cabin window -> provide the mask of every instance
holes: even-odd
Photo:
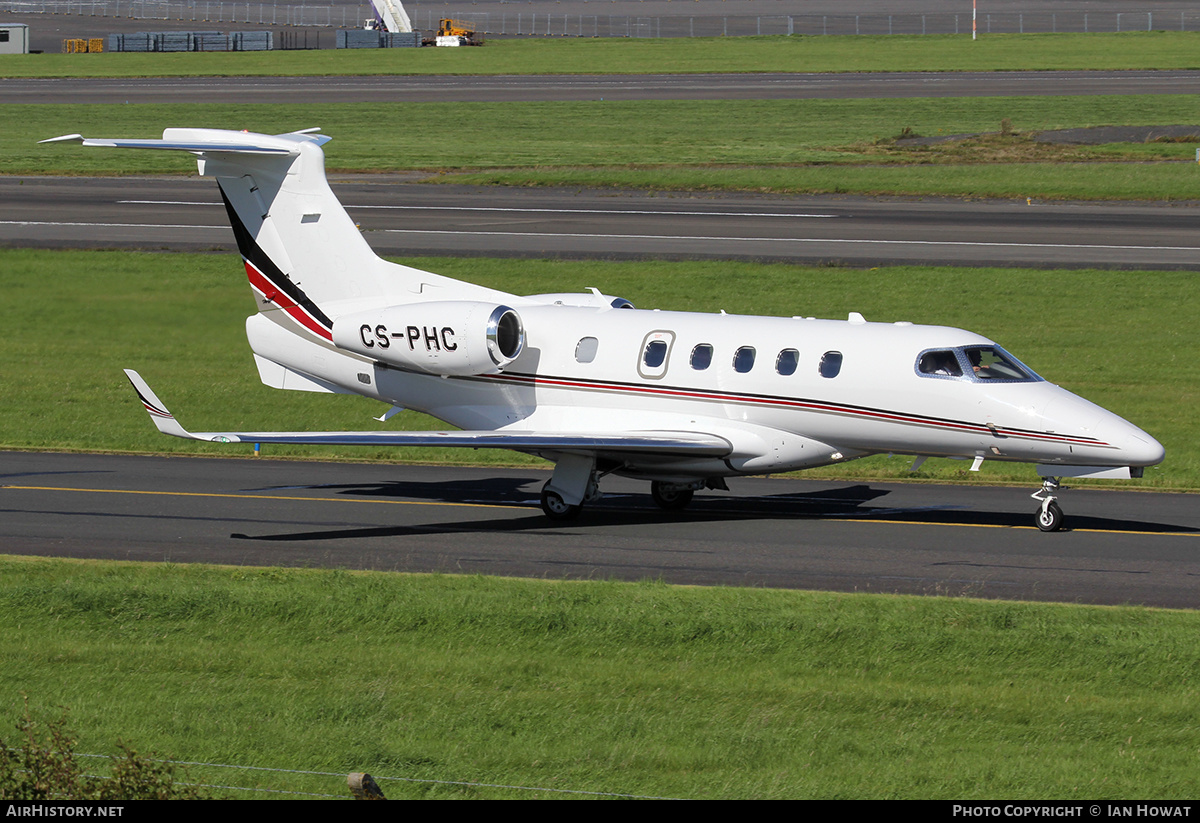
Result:
[[[799,352],[798,350],[789,348],[781,351],[777,357],[776,366],[777,373],[785,376],[794,374],[797,369]]]
[[[576,346],[575,359],[580,363],[590,363],[594,361],[598,350],[598,339],[594,337],[583,337]]]
[[[962,369],[954,352],[949,350],[930,351],[921,355],[918,362],[918,372],[923,375],[962,377]]]
[[[735,353],[733,360],[733,366],[736,372],[741,373],[747,373],[752,369],[755,361],[756,351],[754,347],[745,346],[747,347],[740,347]]]
[[[833,351],[828,351],[822,357],[819,366],[819,372],[822,377],[829,378],[833,378],[839,375],[842,366],[843,356],[841,352]]]
[[[668,348],[666,341],[656,340],[648,343],[645,350],[643,361],[645,366],[651,369],[656,369],[662,366],[665,361]]]
[[[665,374],[669,364],[670,351],[676,335],[671,331],[659,330],[648,333],[643,341],[638,369],[640,375],[645,378],[656,379],[660,378]]]
[[[712,362],[713,348],[712,344],[698,344],[692,351],[690,361],[691,367],[695,370],[704,370],[708,369]]]

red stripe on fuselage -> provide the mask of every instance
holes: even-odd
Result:
[[[998,428],[994,432],[984,425],[925,417],[891,411],[780,397],[719,392],[629,384],[604,383],[564,378],[502,374],[483,376],[479,379],[576,389],[690,399],[708,402],[734,403],[795,409],[888,421],[979,434],[995,434],[1005,437],[1032,439],[1038,441],[1100,447],[1112,447],[1107,443],[1089,438],[1079,438],[1047,433]]]

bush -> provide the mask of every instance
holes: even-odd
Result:
[[[148,799],[207,799],[197,789],[177,781],[171,764],[144,757],[123,744],[119,744],[120,754],[111,757],[111,776],[107,778],[83,773],[74,752],[77,741],[67,728],[65,710],[62,719],[41,724],[33,719],[26,703],[25,715],[17,724],[21,744],[17,748],[0,738],[0,799],[31,801],[66,800],[121,801]]]

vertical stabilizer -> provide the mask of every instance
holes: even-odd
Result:
[[[217,180],[260,312],[291,331],[311,339],[331,340],[332,322],[338,315],[371,307],[451,299],[512,299],[510,295],[382,260],[372,250],[327,183],[322,146],[331,139],[312,130],[275,135],[212,129],[165,129],[162,139],[125,139],[87,138],[74,134],[42,142],[79,141],[85,146],[186,151],[197,155],[200,174]]]
[[[329,187],[324,172],[324,154],[316,143],[300,142],[294,155],[281,158],[210,153],[201,158],[201,173],[217,179],[250,283],[259,301],[260,311],[281,310],[308,332],[330,339],[332,304],[350,300],[387,300],[395,291],[404,291],[405,269],[379,260]]]

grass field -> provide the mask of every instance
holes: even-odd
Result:
[[[83,130],[91,136],[154,137],[165,127],[184,125],[280,132],[318,125],[335,138],[327,149],[329,169],[346,172],[420,171],[437,180],[516,185],[608,185],[668,189],[729,189],[1091,199],[1196,199],[1194,143],[1117,144],[1099,147],[1067,147],[1031,143],[1029,135],[1040,130],[1108,125],[1156,125],[1194,122],[1200,96],[1167,96],[1023,97],[881,100],[685,101],[575,102],[471,104],[471,117],[463,118],[460,104],[442,103],[237,106],[204,104],[110,106],[98,123],[87,122],[79,106],[8,105],[0,125],[0,163],[8,174],[141,174],[194,172],[192,159],[167,153],[80,149],[76,144],[40,145],[35,140]],[[1014,134],[940,146],[899,147],[894,138],[903,133],[938,136],[1000,131],[1006,121]]]
[[[1194,712],[1200,666],[1195,612],[671,586],[654,583],[520,581],[490,578],[0,558],[0,734],[9,738],[26,692],[37,716],[55,718],[66,705],[83,753],[109,753],[119,740],[183,760],[339,773],[359,770],[418,782],[382,782],[390,798],[556,797],[555,793],[503,788],[513,786],[687,798],[719,798],[1188,799],[1200,792]],[[192,777],[207,783],[344,794],[345,778],[192,768]],[[425,780],[501,784],[488,787],[436,784]]]
[[[1109,34],[994,34],[972,41],[968,35],[825,36],[632,39],[619,38],[492,40],[484,48],[288,51],[262,53],[86,54],[0,55],[0,77],[282,76],[412,74],[576,74],[756,72],[979,71],[1174,69],[1200,68],[1200,33],[1159,31]]]
[[[1165,444],[1167,461],[1139,482],[1151,488],[1200,489],[1200,446],[1194,439],[1194,410],[1200,399],[1200,343],[1191,330],[1192,313],[1200,300],[1200,281],[1190,272],[1037,271],[1012,269],[892,268],[863,270],[725,262],[624,262],[470,259],[406,259],[412,265],[518,294],[583,290],[595,284],[644,308],[836,317],[858,310],[871,320],[903,320],[968,328],[997,340],[1045,377],[1135,422]],[[373,428],[382,408],[362,398],[277,391],[261,386],[244,337],[243,320],[255,307],[235,256],[104,252],[0,251],[0,316],[5,332],[0,361],[6,389],[0,396],[0,447],[238,454],[249,450],[161,437],[146,418],[120,370],[136,366],[186,425],[196,430],[274,430],[282,427],[329,430]],[[507,452],[286,447],[270,447],[269,454],[449,462],[529,463],[534,460]],[[884,478],[908,476],[906,459],[879,457],[818,471],[825,476]],[[1032,466],[987,464],[972,480],[1034,483]],[[917,477],[960,480],[969,478],[962,462],[930,460]],[[964,299],[929,303],[929,294],[971,294],[982,279],[991,284],[987,309]],[[420,415],[403,413],[388,425],[408,428],[441,427]]]

